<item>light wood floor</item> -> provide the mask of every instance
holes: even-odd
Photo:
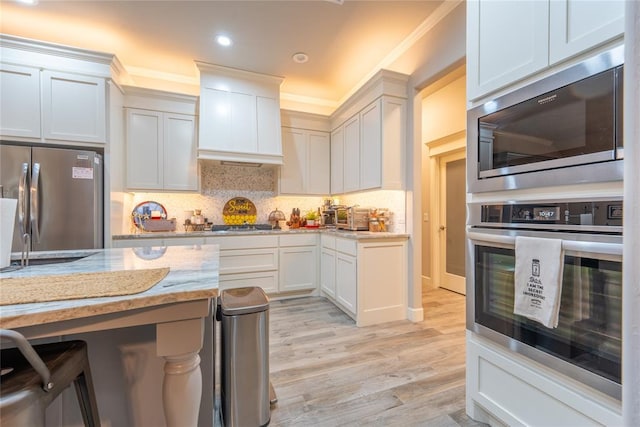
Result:
[[[271,426],[340,426],[344,425],[403,426],[479,426],[465,415],[465,301],[464,296],[444,290],[428,290],[423,296],[425,320],[419,323],[400,321],[372,327],[357,328],[352,320],[324,298],[318,297],[270,302],[270,366],[271,378],[278,400],[271,413]]]

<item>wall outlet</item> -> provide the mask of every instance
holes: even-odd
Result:
[[[429,214],[428,212],[424,212],[423,215],[423,220],[424,222],[428,222],[429,220]]]

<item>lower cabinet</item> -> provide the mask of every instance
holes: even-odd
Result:
[[[357,240],[325,235],[321,235],[320,292],[356,321],[357,326],[366,326],[390,321],[406,319],[407,301],[407,249],[406,238],[361,239]]]
[[[318,275],[318,234],[314,233],[312,234],[280,235],[279,249],[280,273],[280,284],[279,291],[284,292],[306,290],[313,290],[317,289]]]
[[[140,237],[113,241],[112,246],[117,248],[132,247],[141,258],[148,259],[161,256],[168,246],[187,245],[218,244],[220,248],[220,265],[219,288],[224,289],[252,286],[259,286],[272,298],[280,298],[322,294],[356,321],[357,326],[366,326],[391,321],[406,319],[408,279],[407,272],[407,237],[369,237],[357,239],[334,236],[338,233],[290,233],[292,234],[173,237]]]
[[[335,280],[336,284],[336,300],[350,315],[355,316],[357,312],[357,264],[356,257],[354,256],[338,252],[335,258],[336,262],[335,266],[336,276]]]

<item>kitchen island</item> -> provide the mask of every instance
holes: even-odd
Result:
[[[30,339],[62,336],[145,325],[155,325],[155,336],[156,355],[165,359],[162,399],[166,423],[170,426],[197,426],[202,392],[202,378],[199,353],[203,345],[206,318],[211,316],[212,302],[218,294],[219,250],[218,245],[203,245],[196,247],[171,246],[156,252],[133,249],[112,249],[83,251],[63,251],[52,253],[37,253],[33,256],[71,257],[88,256],[71,262],[32,266],[0,274],[0,291],[2,291],[2,280],[10,278],[43,278],[43,292],[55,294],[55,289],[46,289],[48,276],[78,273],[101,273],[163,268],[169,268],[169,272],[162,280],[146,291],[138,294],[9,305],[0,306],[0,328],[17,330]],[[100,366],[91,366],[95,371]]]

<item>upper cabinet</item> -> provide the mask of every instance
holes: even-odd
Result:
[[[512,1],[468,0],[467,5],[467,91],[469,100],[475,100],[559,63],[622,36],[624,29],[624,0],[595,0],[591,1],[575,0],[534,0]]]
[[[328,117],[313,114],[284,110],[281,112],[282,130],[283,164],[280,168],[280,194],[307,195],[330,195],[330,152],[331,148]]]
[[[226,161],[272,164],[282,164],[282,147],[280,123],[279,90],[282,78],[260,74],[197,62],[201,77],[201,89],[199,107],[199,134],[198,157],[202,159]]]
[[[106,96],[105,79],[101,78],[44,70],[42,74],[43,131],[45,139],[102,143],[106,143]]]
[[[377,75],[332,116],[331,165],[331,194],[338,194],[371,189],[385,189],[398,190],[404,188],[404,169],[406,137],[406,90],[407,76],[382,69]]]
[[[131,87],[125,87],[126,135],[126,188],[135,190],[198,191],[197,141],[197,123],[195,115],[196,97]]]
[[[623,0],[605,0],[595,1],[573,0],[554,0],[549,2],[549,61],[551,65],[578,54],[600,44],[616,38],[622,35],[624,31],[624,15],[625,5]]]
[[[113,55],[104,54],[72,48],[67,48],[10,36],[2,35],[0,39],[0,90],[2,94],[0,105],[0,137],[42,143],[78,142],[103,144],[107,142],[107,105],[108,82],[117,66],[117,61]]]
[[[40,138],[41,132],[40,70],[35,68],[0,64],[0,109],[0,135],[7,136],[34,138]]]

